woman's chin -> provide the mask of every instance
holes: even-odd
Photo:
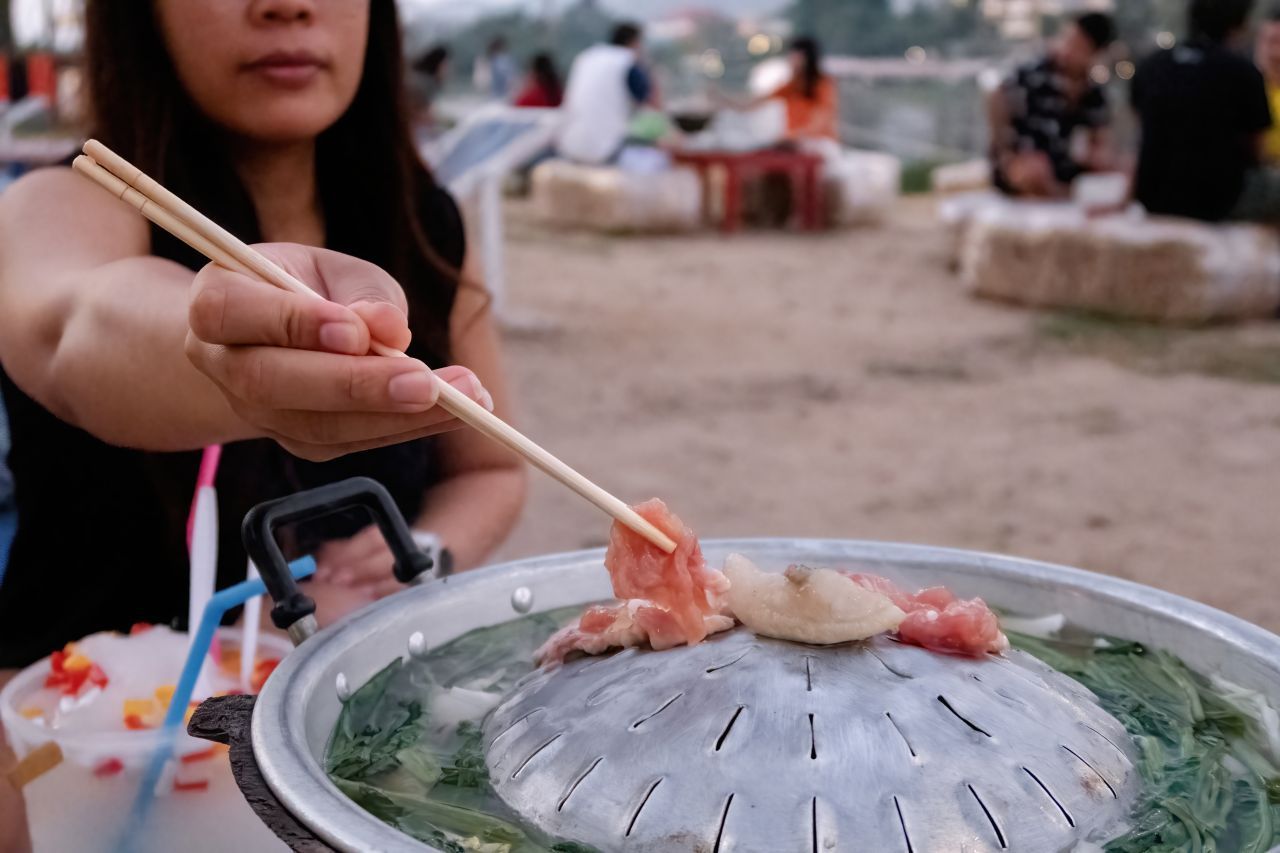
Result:
[[[330,127],[341,117],[343,111],[331,107],[315,108],[308,104],[295,102],[284,104],[264,104],[262,109],[250,109],[239,111],[236,116],[217,117],[217,122],[230,129],[237,135],[250,141],[271,144],[294,143],[313,140]]]

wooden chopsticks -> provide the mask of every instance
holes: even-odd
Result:
[[[146,218],[219,265],[292,292],[316,298],[324,298],[282,268],[204,216],[102,143],[90,139],[72,167],[139,211]],[[677,548],[674,541],[619,499],[589,480],[450,384],[437,379],[439,390],[438,405],[464,423],[505,446],[668,554]],[[376,342],[370,347],[377,355],[404,358],[406,354]]]
[[[49,741],[34,749],[2,775],[15,787],[20,790],[61,763],[64,757],[60,747],[55,741]]]

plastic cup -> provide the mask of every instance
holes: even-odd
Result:
[[[0,718],[10,744],[19,758],[53,739],[65,755],[62,763],[23,788],[27,814],[35,853],[109,850],[119,842],[152,755],[161,742],[159,729],[105,731],[48,727],[23,716],[22,711],[41,690],[51,665],[48,657],[21,671],[0,693]],[[288,849],[256,816],[234,782],[226,749],[180,732],[174,745],[175,771],[162,780],[142,831],[135,837],[135,853],[226,851],[282,851]],[[259,637],[259,656],[282,658],[292,648],[287,641],[271,636]],[[217,635],[225,651],[239,650],[240,630],[220,629]],[[177,682],[178,671],[157,673],[156,684]],[[186,635],[174,634],[174,642],[186,646]]]

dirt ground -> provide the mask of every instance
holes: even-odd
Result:
[[[927,198],[907,199],[883,227],[814,236],[765,232],[723,237],[609,238],[548,232],[517,202],[509,209],[508,361],[519,392],[522,425],[530,434],[625,500],[665,497],[703,537],[781,535],[898,540],[996,551],[1107,572],[1190,596],[1280,631],[1275,587],[1280,565],[1280,322],[1205,331],[1165,330],[1011,308],[969,298],[947,266],[947,241]],[[499,556],[508,558],[603,544],[608,520],[566,490],[535,474],[526,516]]]

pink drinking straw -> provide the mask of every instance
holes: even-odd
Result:
[[[186,539],[190,557],[193,541],[193,537],[198,503],[201,493],[206,487],[213,491],[222,451],[221,444],[204,447],[187,524]],[[209,650],[209,655],[215,663],[221,662],[221,650],[219,641],[215,632]],[[189,631],[195,632],[195,626],[190,626]]]
[[[191,547],[195,521],[196,507],[201,489],[206,486],[212,488],[214,485],[222,451],[222,445],[212,445],[204,448],[188,519],[186,534],[186,539],[189,551]]]

